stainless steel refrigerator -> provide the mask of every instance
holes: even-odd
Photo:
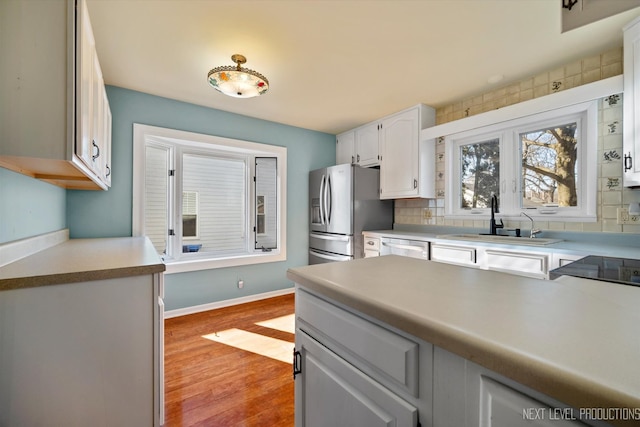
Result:
[[[311,171],[309,179],[310,232],[309,239],[309,264],[316,264],[362,258],[364,249],[362,231],[391,228],[393,224],[393,200],[379,200],[379,169],[365,168],[349,164],[344,164]]]

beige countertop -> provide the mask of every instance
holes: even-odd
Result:
[[[640,288],[636,287],[564,276],[554,282],[391,255],[289,269],[287,277],[302,286],[333,299],[413,335],[577,408],[593,407],[640,408]]]
[[[4,266],[0,267],[0,291],[84,281],[98,280],[156,273],[164,271],[165,267],[150,241],[145,237],[124,237],[121,238],[71,239],[13,262]]]

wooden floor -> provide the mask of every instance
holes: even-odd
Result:
[[[293,395],[294,387],[291,362],[294,339],[293,328],[294,294],[249,303],[165,320],[165,426],[241,427],[266,426],[291,427],[294,423]],[[284,361],[278,360],[279,352],[284,356]]]

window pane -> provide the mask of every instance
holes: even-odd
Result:
[[[182,234],[183,238],[198,238],[198,226],[197,222],[198,212],[198,193],[191,191],[183,191],[182,208],[182,224],[183,222]]]
[[[168,232],[169,227],[168,222],[168,209],[169,149],[165,147],[146,145],[145,150],[144,203],[144,234],[148,236],[157,251],[160,254],[166,253],[166,249]]]
[[[255,249],[277,249],[277,158],[269,158],[257,157],[255,160],[255,166],[256,180],[255,184],[256,204],[256,220]]]
[[[245,161],[241,159],[225,158],[218,158],[204,155],[186,154],[183,157],[183,192],[198,192],[197,238],[189,238],[187,252],[198,245],[199,252],[207,252],[217,254],[228,254],[246,252],[246,216],[245,212],[246,188],[246,172]]]
[[[538,207],[546,205],[556,205],[562,207],[578,206],[577,187],[577,155],[578,147],[576,135],[577,122],[567,124],[519,134],[520,138],[522,154],[522,207]]]
[[[461,146],[461,199],[460,203],[462,208],[486,208],[490,206],[490,201],[492,194],[499,194],[500,175],[499,170],[500,152],[499,147],[500,143],[499,139],[494,139],[483,142]]]

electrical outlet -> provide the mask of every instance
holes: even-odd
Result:
[[[431,219],[433,214],[431,209],[425,208],[423,210],[423,219]]]
[[[635,224],[640,225],[640,215],[630,215],[627,208],[617,208],[617,224],[621,225],[630,224]]]
[[[238,288],[241,289],[244,287],[244,281],[241,279],[239,279],[237,283]]]

